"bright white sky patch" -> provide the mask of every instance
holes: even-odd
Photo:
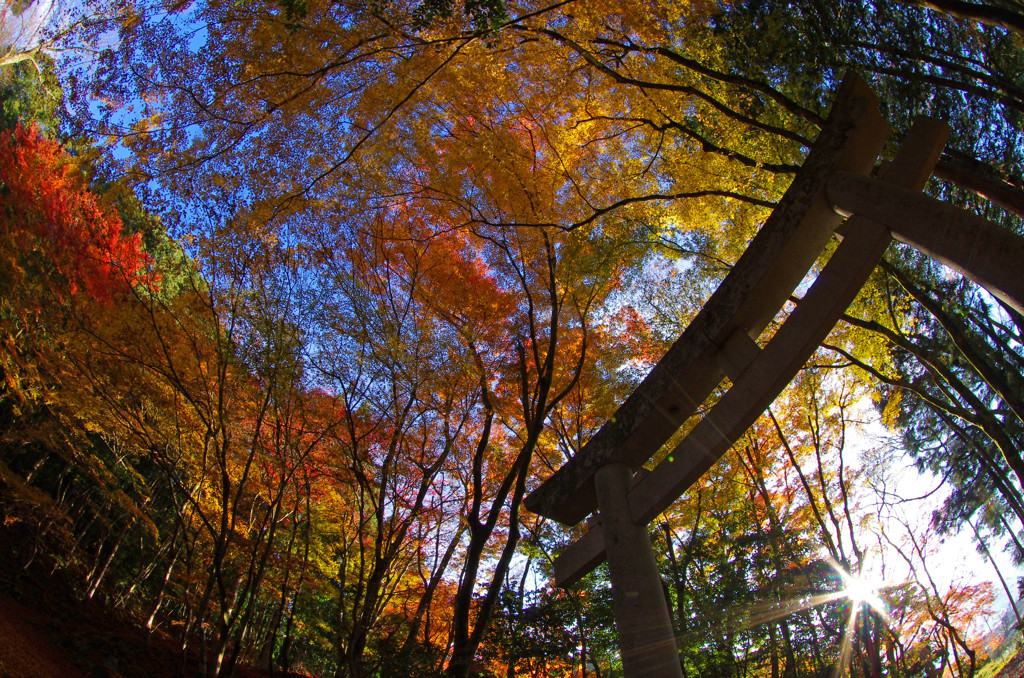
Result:
[[[858,574],[848,573],[840,567],[834,565],[841,576],[843,584],[842,592],[854,605],[867,604],[883,615],[886,613],[886,605],[879,595],[879,590],[884,587],[884,584]]]
[[[38,45],[43,31],[53,16],[54,5],[53,0],[38,0],[27,7],[19,7],[19,3],[6,4],[0,12],[0,45],[4,45],[4,52],[11,48],[18,51],[30,49]]]

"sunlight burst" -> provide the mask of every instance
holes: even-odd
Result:
[[[859,574],[854,574],[847,572],[841,567],[833,565],[842,578],[843,584],[842,595],[847,598],[855,605],[865,603],[882,615],[886,615],[886,605],[878,594],[879,590],[884,587],[884,583],[872,580]]]
[[[842,587],[836,594],[837,598],[847,598],[851,603],[841,640],[840,657],[832,675],[837,676],[842,675],[850,665],[854,637],[857,632],[857,620],[860,612],[867,614],[874,611],[884,619],[888,618],[887,607],[878,592],[891,585],[864,575],[863,567],[857,574],[849,573],[835,561],[831,561],[831,566],[841,577]],[[864,610],[865,604],[870,610]]]

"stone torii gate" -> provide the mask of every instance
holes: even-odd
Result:
[[[788,191],[699,314],[639,386],[581,451],[525,499],[528,510],[573,526],[597,510],[586,535],[565,549],[555,562],[556,585],[568,587],[606,559],[609,566],[620,649],[626,678],[682,676],[671,619],[648,533],[647,524],[667,508],[733,445],[795,376],[857,294],[893,239],[913,246],[969,278],[1018,311],[1024,314],[1024,238],[966,211],[935,200],[921,193],[942,151],[948,131],[944,122],[922,118],[915,122],[892,163],[870,176],[890,129],[878,110],[877,98],[860,78],[848,75],[837,92],[829,118]],[[842,241],[782,326],[762,345],[757,341],[835,234]],[[731,388],[652,472],[641,469],[726,376]]]

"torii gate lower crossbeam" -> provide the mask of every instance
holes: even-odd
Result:
[[[626,678],[681,675],[671,622],[646,525],[673,502],[726,452],[789,383],[852,301],[895,236],[952,265],[1015,308],[1021,309],[1024,240],[979,218],[920,196],[945,143],[945,123],[924,119],[916,122],[893,162],[879,179],[867,177],[888,132],[873,95],[860,80],[848,77],[841,88],[826,126],[786,196],[697,318],[638,389],[581,453],[526,499],[528,509],[572,525],[597,507],[598,519],[584,537],[569,547],[555,562],[556,584],[566,587],[608,558],[620,646]],[[755,341],[823,249],[841,216],[851,216],[839,232],[841,243],[795,309],[762,349]],[[632,475],[688,417],[725,375],[733,385],[689,435],[651,472]],[[918,195],[927,202],[910,214],[900,205],[915,204]],[[886,212],[875,207],[886,200],[898,203]],[[921,225],[930,216],[939,223]]]

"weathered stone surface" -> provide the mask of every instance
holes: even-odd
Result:
[[[639,524],[629,515],[628,496],[632,473],[628,465],[620,462],[606,465],[597,471],[594,478],[599,504],[603,539],[608,560],[618,640],[625,675],[631,678],[683,678],[668,605],[646,525]]]
[[[845,213],[856,213],[875,219],[889,228],[894,238],[914,247],[975,282],[1020,313],[1024,314],[1024,238],[971,212],[941,202],[921,193],[850,173],[838,173],[829,181],[828,194],[838,210]]]

